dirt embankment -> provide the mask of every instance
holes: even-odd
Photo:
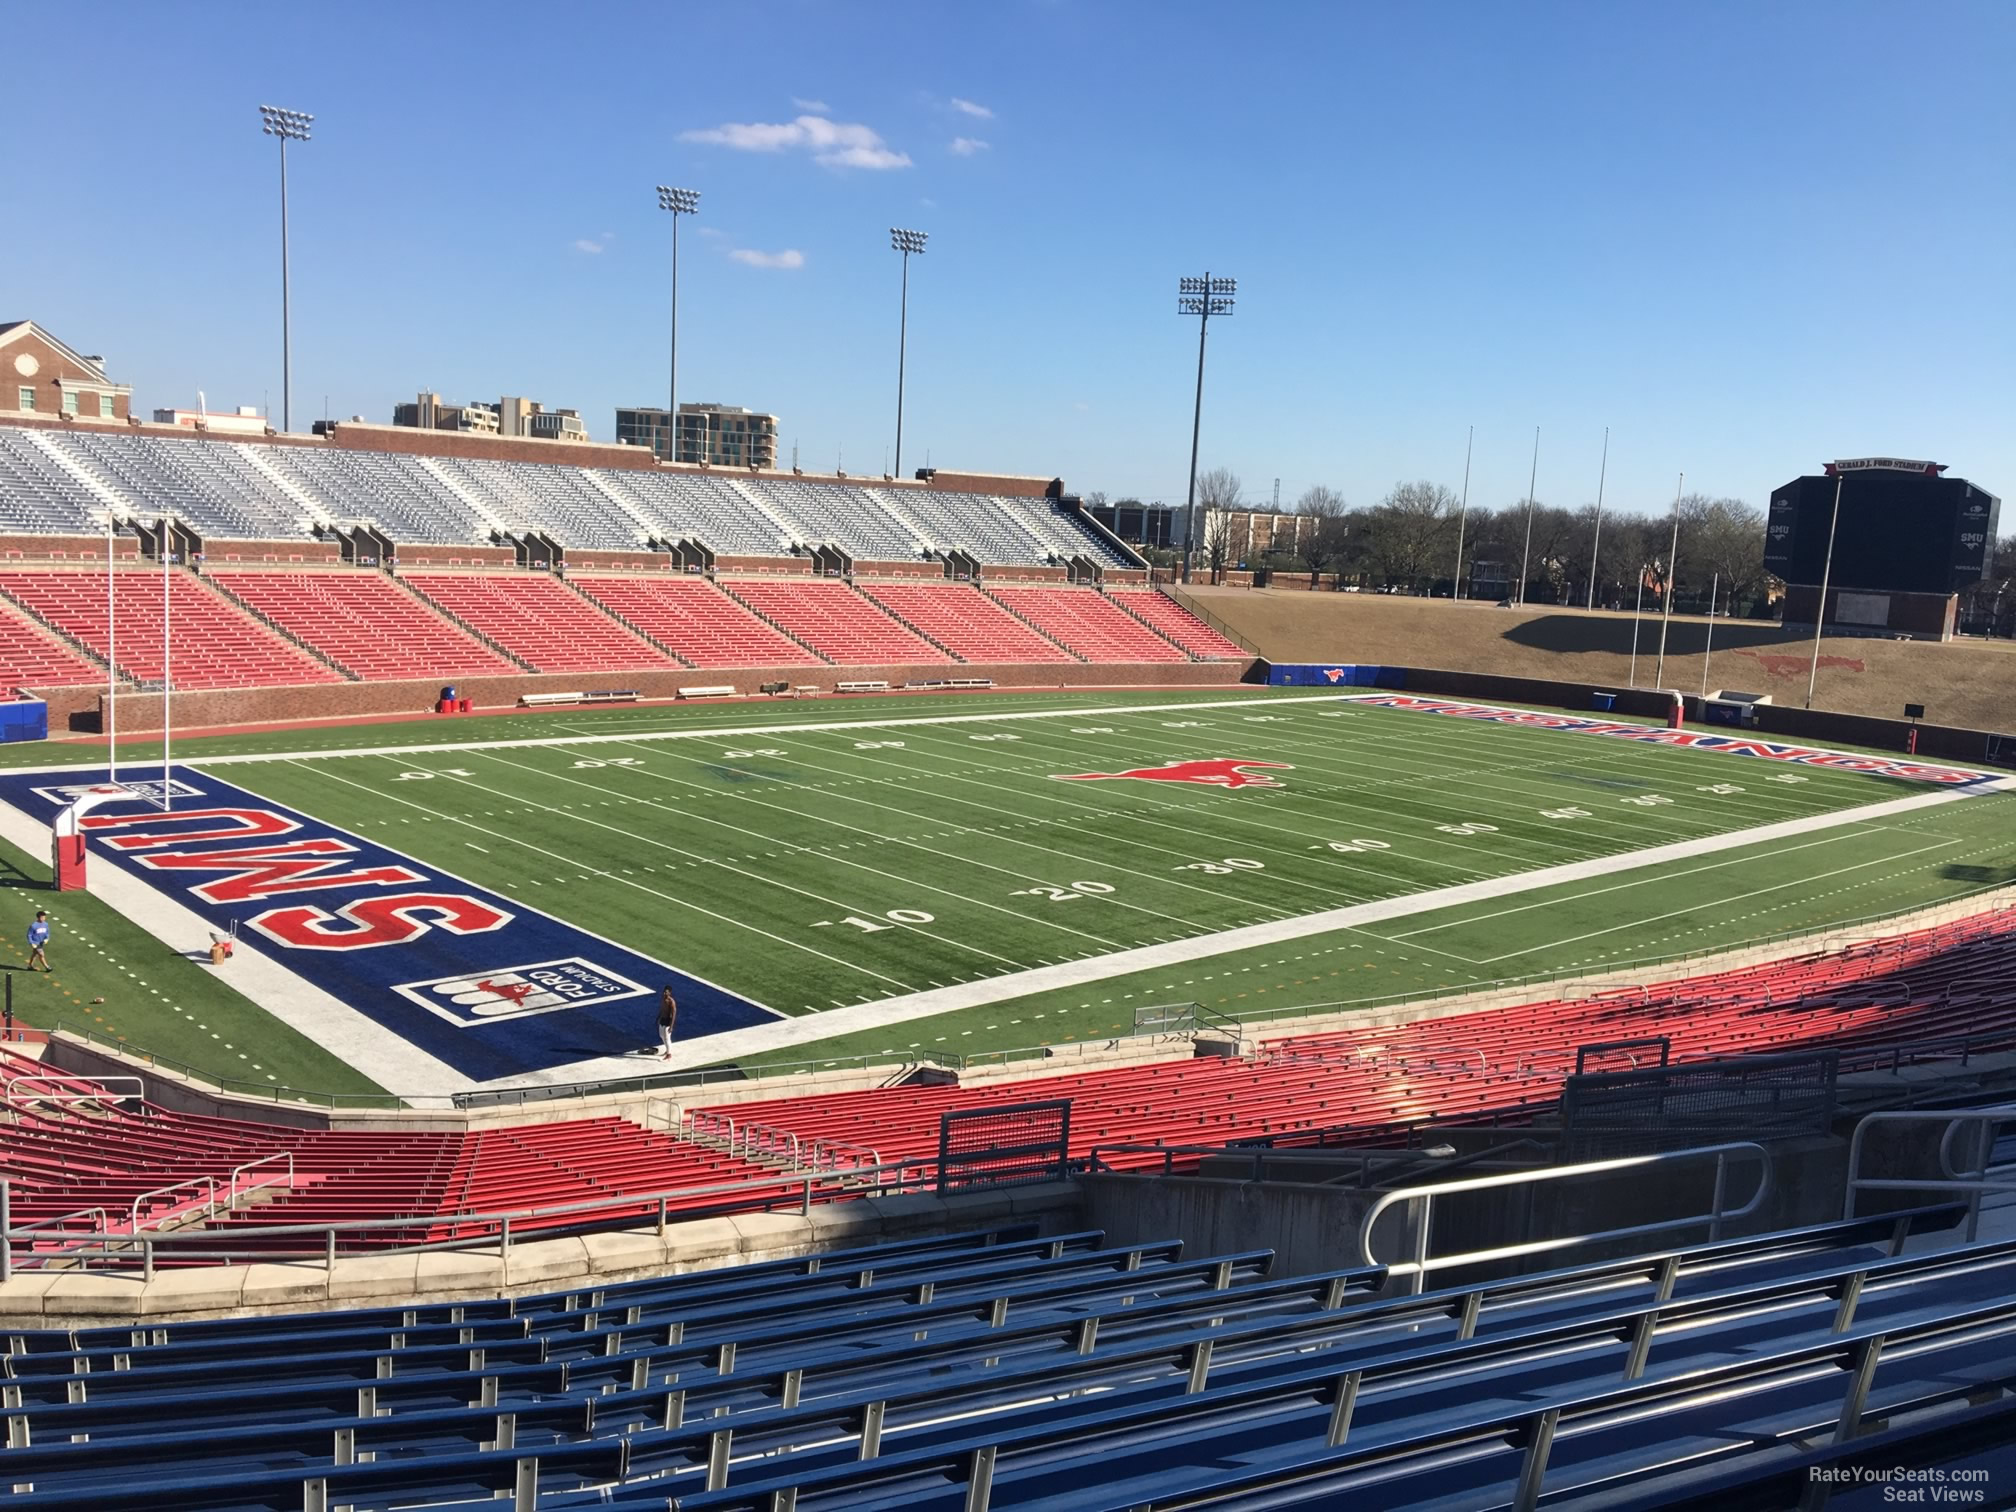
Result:
[[[1513,609],[1478,603],[1393,596],[1198,587],[1181,591],[1273,662],[1338,661],[1432,667],[1627,686],[1631,680],[1634,616],[1547,606]],[[1814,707],[1865,715],[1901,718],[1905,703],[1922,703],[1932,723],[2016,732],[2016,645],[2008,642],[1908,642],[1828,636],[1823,644]],[[1812,640],[1769,623],[1716,620],[1706,687],[1768,693],[1779,703],[1804,705]],[[1667,631],[1664,682],[1685,692],[1700,691],[1709,621],[1676,615]],[[1652,687],[1658,663],[1661,622],[1649,613],[1637,627],[1636,683]]]

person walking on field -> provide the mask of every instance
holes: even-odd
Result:
[[[52,970],[46,956],[45,949],[51,930],[46,910],[38,910],[27,931],[27,940],[31,947],[27,968],[34,970],[38,964],[43,971],[48,972]]]
[[[668,985],[661,990],[657,1020],[658,1033],[661,1046],[660,1058],[671,1059],[677,1012],[677,1004],[672,988]]]

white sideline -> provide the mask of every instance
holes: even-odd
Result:
[[[349,747],[279,753],[247,753],[186,758],[183,764],[203,769],[228,765],[308,761],[334,758],[404,756],[419,758],[442,753],[656,741],[704,739],[738,741],[787,734],[1062,718],[1112,718],[1152,713],[1342,701],[1371,695],[1329,695],[1318,692],[1293,696],[1250,696],[1219,700],[1199,700],[1161,704],[1052,708],[952,715],[915,716],[784,724],[758,724],[692,729],[666,729],[619,733],[534,737],[374,747]],[[7,769],[11,774],[72,771],[77,763],[62,766]]]
[[[1935,792],[1750,828],[1390,898],[859,1004],[711,1036],[664,1064],[664,1069],[687,1069],[953,1011],[1323,933],[1670,863],[1834,828],[1881,820],[1976,796],[1973,790]],[[635,1062],[598,1058],[547,1070],[525,1080],[556,1083],[636,1074]]]
[[[355,1068],[383,1088],[422,1087],[441,1094],[478,1086],[474,1081],[281,964],[247,938],[239,938],[231,962],[220,970],[225,981],[252,1003]],[[101,858],[90,863],[89,892],[176,953],[193,952],[207,945],[212,926],[201,915]],[[49,854],[51,829],[9,805],[0,804],[0,837],[33,855]],[[49,903],[61,922],[61,894],[53,894]],[[247,1070],[246,1081],[268,1080]]]

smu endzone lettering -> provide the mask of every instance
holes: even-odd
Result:
[[[204,902],[218,906],[331,888],[423,886],[432,879],[402,864],[340,869],[342,856],[357,854],[358,846],[333,837],[317,837],[210,851],[168,850],[134,856],[137,864],[155,871],[225,871],[233,875],[189,887]],[[331,910],[310,905],[270,909],[246,920],[247,927],[289,949],[347,951],[408,943],[436,928],[460,936],[500,930],[514,915],[463,893],[411,891],[360,898]],[[239,841],[285,835],[300,828],[299,820],[267,810],[233,807],[190,810],[171,815],[155,812],[85,816],[81,823],[119,851],[138,852],[216,841]]]

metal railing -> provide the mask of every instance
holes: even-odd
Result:
[[[1709,1242],[1720,1240],[1725,1222],[1747,1217],[1759,1211],[1774,1187],[1770,1153],[1760,1144],[1743,1141],[1705,1147],[1500,1174],[1404,1188],[1383,1194],[1366,1212],[1358,1227],[1357,1244],[1361,1263],[1386,1265],[1389,1275],[1407,1278],[1410,1291],[1419,1295],[1433,1271],[1552,1253],[1597,1243],[1706,1226]],[[1429,1255],[1435,1200],[1462,1193],[1600,1176],[1710,1157],[1715,1159],[1713,1195],[1707,1212],[1679,1218],[1433,1257]],[[1403,1202],[1415,1209],[1410,1259],[1383,1262],[1373,1258],[1372,1232],[1380,1217]],[[1726,1208],[1728,1161],[1732,1153],[1756,1157],[1760,1168],[1757,1190],[1740,1208]]]
[[[735,1211],[772,1211],[789,1208],[808,1215],[815,1202],[898,1192],[936,1191],[941,1164],[936,1154],[867,1165],[837,1163],[827,1168],[772,1172],[756,1178],[490,1211],[232,1227],[227,1234],[201,1229],[124,1233],[108,1230],[105,1210],[96,1208],[20,1228],[11,1226],[11,1195],[7,1181],[0,1178],[0,1282],[17,1270],[57,1258],[68,1268],[137,1273],[151,1280],[160,1261],[250,1262],[320,1258],[331,1276],[342,1242],[364,1245],[373,1253],[497,1248],[507,1284],[513,1242],[628,1223],[646,1214],[662,1237],[672,1219]],[[95,1213],[94,1232],[56,1234],[52,1226]],[[61,1256],[46,1254],[35,1247],[61,1237]]]
[[[1994,1158],[2001,1127],[2016,1124],[2016,1103],[1974,1109],[1887,1111],[1866,1115],[1857,1126],[1851,1140],[1844,1217],[1854,1218],[1860,1193],[1867,1191],[1909,1191],[1959,1195],[1967,1200],[1966,1241],[1971,1244],[1977,1236],[1983,1197],[1993,1194],[2016,1194],[2016,1160]],[[1945,1124],[1936,1146],[1939,1178],[1880,1178],[1861,1175],[1868,1130],[1874,1125],[1931,1127]],[[1954,1168],[1954,1140],[1964,1128],[1976,1137],[1966,1170]]]

